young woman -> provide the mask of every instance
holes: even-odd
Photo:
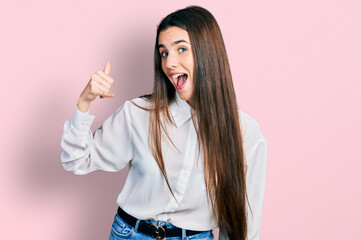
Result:
[[[259,239],[266,173],[267,143],[257,122],[252,118],[238,109],[226,51],[220,29],[212,14],[202,7],[192,6],[170,14],[161,21],[157,30],[154,53],[154,62],[155,72],[153,93],[127,101],[110,116],[94,134],[89,129],[95,116],[89,114],[89,105],[98,95],[102,98],[115,96],[109,91],[114,81],[109,75],[111,66],[107,61],[104,71],[96,71],[80,96],[72,119],[65,122],[61,144],[63,149],[61,161],[65,170],[80,174],[86,174],[95,170],[117,171],[129,164],[129,173],[124,187],[117,200],[118,207],[109,239],[213,239],[212,229],[220,227],[220,239]]]

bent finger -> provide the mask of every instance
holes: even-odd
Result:
[[[111,84],[101,76],[97,73],[93,75],[92,78],[99,84],[105,86],[109,88],[111,87]]]
[[[96,73],[106,80],[111,84],[115,83],[114,82],[114,79],[112,78],[108,75],[101,71],[99,71]]]
[[[106,98],[104,97],[110,98],[116,96],[114,95],[116,94],[112,93],[101,92],[100,97],[101,98]]]
[[[100,84],[96,84],[96,88],[98,88],[98,90],[103,92],[108,93],[110,90],[110,88]]]

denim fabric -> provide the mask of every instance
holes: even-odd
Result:
[[[127,223],[117,214],[114,216],[114,221],[112,225],[111,233],[109,239],[110,240],[128,239],[135,240],[133,239],[140,240],[157,240],[146,234],[136,231],[138,226],[133,227]],[[181,237],[167,237],[163,239],[165,240],[212,240],[214,237],[212,231],[213,230],[209,230],[199,234],[189,236]],[[175,226],[168,222],[153,220],[146,220],[147,223],[154,224],[158,226],[167,226],[167,228],[176,228]],[[185,230],[183,230],[184,236],[185,234]]]

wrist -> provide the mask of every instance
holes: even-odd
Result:
[[[90,107],[90,102],[89,102],[79,99],[77,103],[78,110],[84,113],[88,112]]]

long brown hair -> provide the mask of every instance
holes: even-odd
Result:
[[[196,129],[198,141],[203,154],[205,180],[208,196],[211,202],[214,216],[221,231],[227,234],[230,239],[238,239],[243,240],[247,238],[247,213],[246,200],[248,201],[246,189],[245,162],[241,129],[233,83],[223,38],[218,24],[212,14],[205,9],[198,6],[191,6],[172,13],[165,17],[158,26],[154,52],[154,68],[155,72],[153,93],[145,96],[151,101],[149,136],[149,145],[160,169],[164,176],[171,193],[174,195],[168,181],[163,159],[161,145],[161,133],[166,131],[163,121],[165,119],[172,122],[169,111],[169,104],[175,100],[175,89],[164,73],[161,66],[161,58],[158,47],[158,39],[160,32],[170,27],[178,27],[187,31],[190,39],[195,65],[194,74],[194,91],[192,97],[192,119]]]

